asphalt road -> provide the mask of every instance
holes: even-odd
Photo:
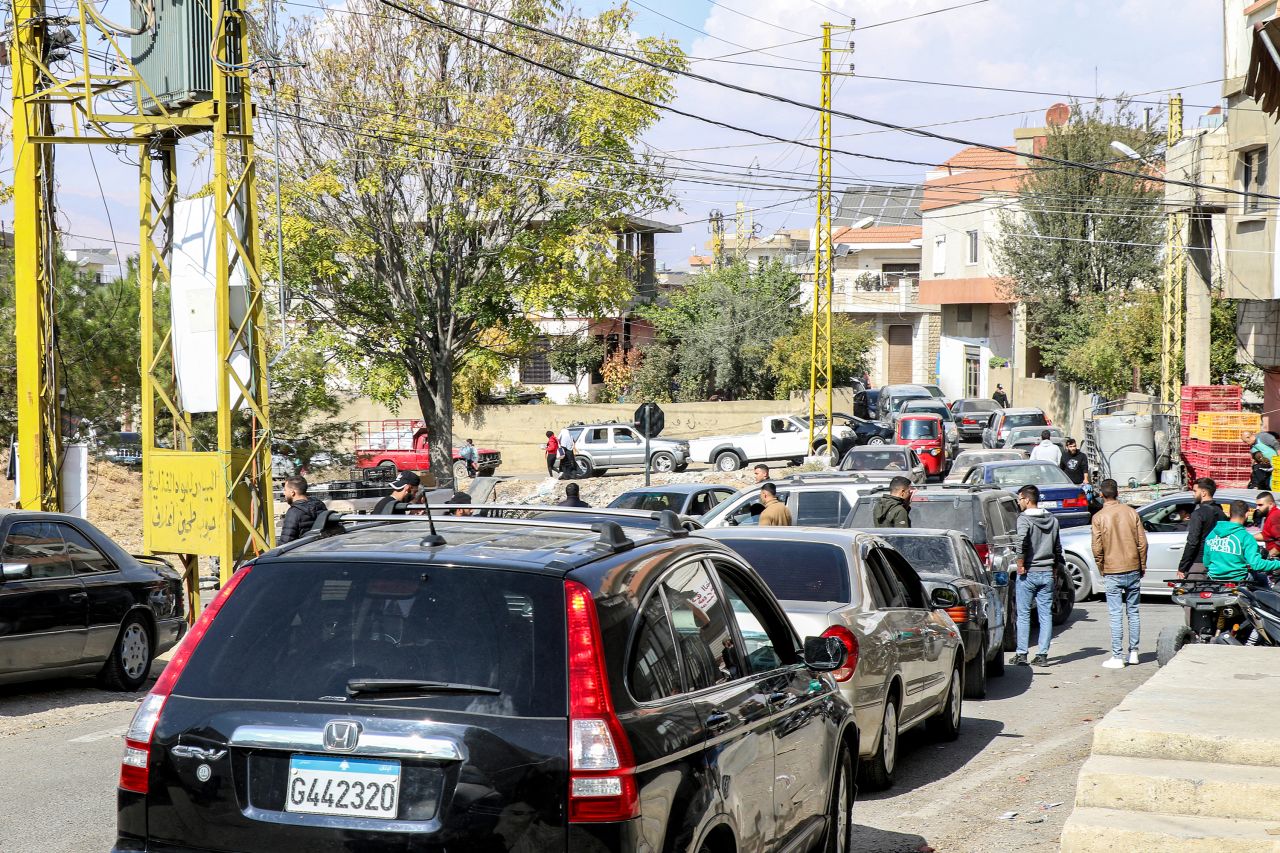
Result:
[[[856,808],[855,850],[863,853],[993,853],[1007,851],[1053,851],[1073,799],[1076,774],[1088,751],[1093,723],[1155,671],[1154,642],[1160,627],[1181,619],[1180,609],[1161,603],[1144,603],[1143,664],[1119,672],[1100,669],[1110,644],[1105,603],[1092,602],[1082,606],[1056,634],[1048,668],[1007,668],[1005,677],[991,681],[987,700],[966,702],[961,738],[941,746],[914,732],[904,736],[897,785],[887,792],[861,795]],[[63,681],[0,689],[0,851],[10,853],[105,853],[114,840],[115,790],[122,736],[138,697],[99,690],[86,681]],[[1012,820],[999,819],[1006,812],[1018,812]]]

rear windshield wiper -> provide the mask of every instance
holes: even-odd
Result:
[[[428,694],[432,693],[501,695],[502,690],[485,686],[445,682],[410,679],[371,679],[350,679],[347,684],[347,692],[349,696],[384,693],[401,694]]]

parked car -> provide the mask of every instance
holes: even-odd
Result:
[[[958,429],[962,438],[966,440],[981,439],[983,430],[988,426],[991,418],[1002,409],[994,400],[985,398],[966,398],[957,401],[951,405],[952,418]]]
[[[112,432],[101,436],[96,440],[94,449],[106,461],[129,467],[142,466],[142,437],[140,433],[132,432]]]
[[[917,399],[924,400],[930,400],[934,397],[924,386],[916,384],[883,385],[878,392],[877,404],[878,418],[886,421],[890,420],[893,414],[901,409],[907,400]]]
[[[674,484],[659,487],[629,490],[620,495],[608,504],[608,508],[656,511],[671,510],[681,515],[700,516],[708,512],[722,501],[736,492],[729,486],[700,483]]]
[[[1141,582],[1141,594],[1171,597],[1171,589],[1166,582],[1174,578],[1185,547],[1188,521],[1196,503],[1194,495],[1190,492],[1171,493],[1136,509],[1142,522],[1148,539],[1148,560],[1147,571]],[[1091,526],[1063,531],[1061,541],[1070,574],[1076,589],[1076,600],[1081,601],[1103,592],[1103,579],[1092,552]],[[1243,500],[1251,509],[1255,507],[1259,492],[1249,489],[1219,488],[1214,499],[1224,507],[1224,513],[1229,514],[1229,504],[1235,500]]]
[[[841,527],[860,496],[876,487],[866,478],[854,472],[834,472],[830,473],[799,474],[775,481],[778,497],[788,508],[796,525],[819,527]],[[760,486],[754,485],[741,490],[721,503],[700,519],[705,527],[738,526],[752,526],[758,524],[758,517],[763,508],[759,500]]]
[[[942,422],[946,441],[947,458],[952,459],[959,453],[960,435],[948,408],[942,400],[936,398],[927,401],[913,399],[905,401],[897,417],[907,414],[936,414]]]
[[[1050,441],[1060,448],[1064,447],[1067,436],[1058,427],[1032,426],[1026,427],[1017,427],[1010,429],[1004,441],[1004,448],[1029,452],[1042,441],[1042,433],[1047,430],[1050,434]]]
[[[270,552],[239,571],[204,612],[183,649],[141,705],[127,732],[118,790],[118,849],[200,849],[211,842],[247,853],[292,850],[593,850],[748,849],[765,837],[793,850],[817,843],[849,849],[857,724],[832,675],[852,663],[838,638],[798,638],[775,597],[752,569],[728,548],[670,525],[654,530],[473,517],[435,521],[407,517],[403,521],[361,525],[327,538],[309,537]]]
[[[964,482],[968,484],[993,484],[1014,493],[1026,485],[1038,486],[1041,496],[1039,506],[1053,514],[1063,529],[1089,524],[1091,519],[1088,503],[1088,496],[1083,486],[1073,483],[1059,467],[1049,463],[1029,460],[984,463],[974,468],[966,475]]]
[[[851,447],[865,445],[888,444],[893,442],[893,427],[889,424],[879,421],[870,420],[835,411],[833,419],[837,427],[842,427],[848,432],[838,429],[834,432],[835,443],[841,459]],[[815,421],[818,430],[822,430],[825,438],[825,415],[815,415]],[[807,429],[808,417],[800,417],[801,424]]]
[[[959,530],[969,538],[980,560],[990,572],[1012,571],[1019,556],[1016,528],[1020,507],[1012,493],[993,485],[944,484],[916,487],[911,500],[911,522],[913,528]],[[1074,608],[1075,590],[1065,565],[1056,576],[1052,620],[1054,625],[1066,624]],[[864,493],[855,505],[846,526],[856,528],[873,528],[873,499],[887,487],[881,486]],[[1005,651],[1012,651],[1014,646],[1013,617],[1006,615]]]
[[[914,449],[906,446],[894,445],[852,447],[845,455],[839,467],[841,471],[855,472],[872,482],[886,482],[898,476],[905,476],[914,483],[924,483],[926,478],[926,468]]]
[[[947,611],[959,630],[965,651],[966,666],[964,683],[967,698],[985,698],[988,676],[1001,676],[1004,671],[1003,640],[1007,615],[1012,612],[1009,571],[992,572],[978,560],[973,544],[963,533],[953,530],[911,528],[876,531],[915,568],[929,593],[938,586],[946,585],[956,590],[961,603]]]
[[[576,469],[579,477],[598,476],[613,468],[630,468],[643,469],[645,465],[645,439],[632,425],[617,423],[603,423],[572,426],[569,431],[574,440],[574,450]],[[658,437],[649,440],[649,454],[651,470],[661,473],[685,471],[689,462],[689,441]]]
[[[979,465],[990,462],[1024,460],[1028,458],[1027,452],[1020,450],[988,449],[969,449],[963,451],[953,460],[947,476],[945,482],[961,482],[971,469]]]
[[[934,384],[925,384],[921,386],[934,398],[944,403],[949,409],[952,405],[952,401],[938,385]]]
[[[874,420],[879,417],[879,390],[870,388],[853,393],[854,416],[864,420]]]
[[[392,420],[368,421],[357,426],[355,442],[356,464],[358,468],[382,467],[392,471],[425,471],[431,468],[429,441],[425,423],[419,420],[393,419]],[[495,449],[479,448],[477,466],[480,476],[491,476],[502,463],[501,453]],[[452,450],[453,478],[460,480],[467,476],[467,467],[455,446]]]
[[[945,476],[947,463],[947,443],[941,418],[933,414],[899,414],[895,420],[895,444],[905,445],[913,448],[924,463],[926,475],[940,479]]]
[[[988,427],[983,430],[982,437],[983,448],[1001,448],[1011,428],[1032,426],[1039,427],[1051,426],[1050,421],[1040,408],[1009,408],[997,412],[991,419]]]
[[[962,722],[964,647],[957,628],[943,610],[960,604],[954,594],[928,599],[916,571],[883,538],[868,532],[771,527],[751,529],[722,529],[698,534],[718,539],[748,561],[768,584],[799,631],[838,637],[848,647],[850,660],[857,663],[835,673],[844,694],[854,709],[862,739],[860,744],[861,774],[867,788],[882,789],[892,785],[897,768],[899,735],[924,722],[938,739],[954,740]]]
[[[147,681],[154,656],[172,648],[186,632],[184,593],[180,576],[158,558],[133,558],[88,521],[64,514],[8,510],[0,511],[0,683],[23,682],[63,676],[96,675],[109,690],[136,691]]]
[[[807,419],[794,415],[762,417],[760,431],[752,433],[692,438],[688,443],[692,461],[713,464],[719,471],[730,472],[752,463],[779,460],[788,460],[798,464],[807,456],[823,454],[826,443],[825,429],[820,433],[815,429],[812,445],[809,440],[809,425]],[[836,445],[852,439],[852,431],[841,425],[834,430],[833,440]]]

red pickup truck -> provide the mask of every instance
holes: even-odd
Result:
[[[357,426],[355,444],[357,466],[361,468],[383,467],[398,470],[426,471],[431,468],[429,443],[425,424],[422,420],[395,419],[363,422]],[[478,447],[477,472],[479,476],[491,476],[501,464],[500,451]],[[454,478],[461,479],[467,476],[466,466],[457,447],[452,450]]]

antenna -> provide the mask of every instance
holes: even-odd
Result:
[[[430,531],[429,535],[423,538],[420,543],[421,546],[442,546],[447,544],[446,540],[438,534],[434,522],[429,503],[423,504]]]

